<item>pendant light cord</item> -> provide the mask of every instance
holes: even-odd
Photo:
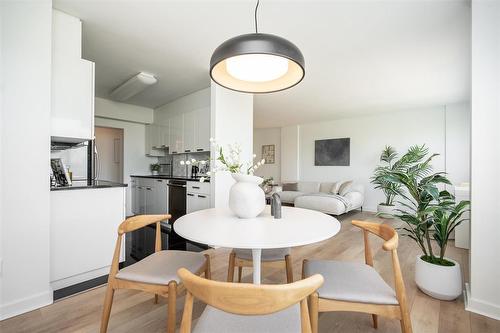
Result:
[[[257,2],[255,8],[254,14],[255,26],[255,33],[258,33],[258,25],[257,12],[260,0],[257,0]]]

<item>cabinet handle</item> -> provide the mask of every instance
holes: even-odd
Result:
[[[193,189],[200,189],[200,187],[198,186],[192,186]]]
[[[191,150],[190,149],[186,149],[185,152],[191,152]]]
[[[197,148],[196,151],[202,151],[205,149],[201,148]]]
[[[148,190],[152,190],[152,188],[150,187],[145,188]]]
[[[189,194],[186,195],[190,196],[194,196],[194,194],[187,193]]]
[[[163,180],[157,180],[157,182],[163,182]]]
[[[172,154],[176,154],[178,152],[176,151],[172,151]]]
[[[199,198],[206,198],[206,196],[202,195],[198,195]]]

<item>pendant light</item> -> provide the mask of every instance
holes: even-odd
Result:
[[[245,34],[229,39],[216,48],[210,60],[210,76],[218,84],[229,89],[241,92],[254,93],[269,93],[287,89],[296,85],[305,77],[305,60],[300,50],[291,42],[281,37],[270,34],[258,33],[257,11],[260,2],[258,0],[255,9],[255,33]]]

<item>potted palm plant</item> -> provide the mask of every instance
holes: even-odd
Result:
[[[395,212],[394,199],[401,185],[395,182],[387,180],[387,175],[400,165],[392,162],[397,158],[398,154],[394,148],[390,146],[386,146],[382,151],[380,158],[381,165],[377,166],[371,179],[371,183],[375,185],[375,189],[381,189],[385,197],[385,201],[379,204],[377,208],[378,215],[385,218],[391,218]]]
[[[385,180],[399,186],[395,194],[402,199],[397,202],[400,206],[393,215],[404,222],[406,226],[401,229],[405,234],[416,242],[422,251],[416,258],[415,280],[418,287],[425,293],[433,297],[443,300],[453,300],[462,293],[462,277],[459,263],[445,256],[446,249],[449,237],[453,230],[464,221],[463,214],[469,210],[469,201],[462,201],[457,204],[453,195],[445,190],[440,190],[439,187],[446,184],[452,185],[443,172],[434,173],[430,161],[439,154],[428,155],[428,149],[423,145],[410,147],[407,153],[401,157],[403,167],[391,170],[385,175]]]

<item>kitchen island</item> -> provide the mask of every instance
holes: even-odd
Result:
[[[126,213],[125,196],[126,184],[98,181],[88,184],[74,182],[74,186],[51,188],[50,258],[51,262],[50,279],[55,299],[104,283],[109,270],[117,236],[118,227],[125,218]],[[121,262],[125,260],[124,241],[121,253]]]

